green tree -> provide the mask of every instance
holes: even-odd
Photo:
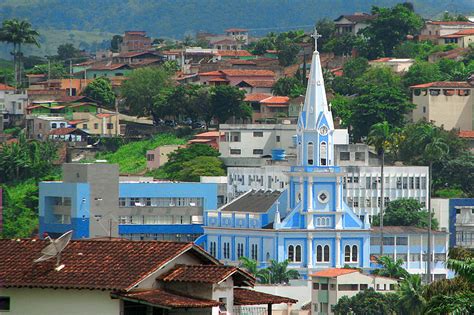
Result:
[[[22,74],[21,76],[22,66],[22,45],[27,44],[33,44],[39,47],[38,36],[39,38],[39,33],[33,29],[31,24],[25,20],[11,19],[9,20],[4,20],[0,29],[0,42],[4,42],[8,43],[13,44],[13,54],[15,70],[15,79],[17,86],[21,84]]]
[[[422,228],[426,228],[428,223],[428,213],[416,199],[408,199],[403,198],[388,202],[385,212],[383,225],[388,226],[414,226]],[[380,224],[380,215],[378,215],[373,217],[372,225],[376,225]],[[433,229],[438,229],[438,221],[432,216],[432,223]]]
[[[160,118],[164,117],[165,113],[166,97],[166,92],[170,90],[172,86],[172,82],[170,78],[170,73],[160,67],[147,67],[134,70],[131,74],[128,80],[123,83],[121,89],[121,93],[125,104],[129,110],[130,114],[140,116],[152,116],[155,123],[158,123]]]
[[[465,16],[461,14],[451,14],[447,11],[445,11],[442,16],[441,19],[441,21],[459,21],[466,22],[470,20]]]
[[[357,57],[349,60],[344,64],[343,69],[343,75],[339,77],[334,78],[332,85],[333,90],[337,93],[343,95],[351,95],[357,93],[356,80],[364,75],[364,74],[369,68],[368,59],[361,57]]]
[[[268,273],[266,270],[258,268],[258,262],[255,260],[248,258],[244,256],[242,256],[238,258],[240,264],[238,265],[256,278],[258,282],[266,284],[270,283],[269,282]]]
[[[119,52],[121,43],[123,42],[123,37],[120,35],[114,35],[111,40],[110,45],[110,49],[111,47],[112,52]]]
[[[214,116],[211,100],[211,94],[208,88],[200,87],[192,90],[192,92],[190,96],[188,116],[195,120],[199,119],[204,121],[206,125],[206,129],[208,129],[212,120]]]
[[[404,261],[400,259],[395,260],[387,256],[382,256],[377,259],[377,264],[381,266],[381,268],[373,270],[373,274],[380,276],[398,279],[406,278],[409,274],[402,266],[404,263]]]
[[[399,297],[399,308],[403,314],[412,315],[416,315],[423,314],[423,311],[426,305],[426,301],[423,295],[423,287],[420,275],[409,275],[400,282],[398,291]]]
[[[296,44],[288,40],[283,43],[279,44],[277,48],[278,51],[277,56],[278,54],[278,60],[280,65],[284,67],[292,65],[296,63],[297,62],[297,58],[296,58],[300,50],[300,47]]]
[[[81,50],[76,48],[73,44],[69,43],[65,43],[67,44],[63,44],[59,45],[57,49],[58,59],[64,61],[72,59],[76,59],[81,58],[82,52]]]
[[[256,55],[261,55],[265,54],[267,50],[273,50],[275,49],[275,45],[274,41],[270,38],[267,37],[260,40],[256,43],[252,53]]]
[[[236,87],[224,85],[220,85],[212,88],[211,91],[211,104],[214,116],[218,119],[219,123],[224,123],[232,117],[239,119],[245,119],[251,117],[252,112],[248,105],[243,102],[245,94],[244,91],[240,90]]]
[[[441,72],[437,64],[424,61],[416,61],[408,70],[403,77],[403,83],[407,89],[408,88],[414,85],[432,82],[441,80]]]
[[[178,172],[176,180],[182,181],[193,182],[199,182],[201,176],[225,176],[226,174],[224,170],[223,163],[219,158],[211,156],[199,156],[194,159],[183,163],[182,165],[182,169]]]
[[[418,34],[424,24],[423,20],[419,15],[414,12],[412,7],[404,4],[397,4],[391,8],[385,8],[373,6],[371,11],[376,17],[369,21],[369,25],[361,31],[364,37],[368,39],[369,46],[382,46],[382,51],[384,56],[392,56],[394,48],[406,39],[407,35],[414,35]]]
[[[268,274],[268,279],[270,284],[287,284],[290,279],[299,279],[300,275],[298,271],[293,269],[288,269],[289,260],[286,260],[282,262],[278,262],[275,260],[270,260],[270,265],[264,269]]]
[[[393,297],[376,292],[373,288],[369,288],[356,294],[356,295],[350,298],[346,297],[340,298],[334,308],[334,313],[337,315],[344,315],[348,314],[359,315],[389,315],[393,314],[395,306],[393,304]]]
[[[352,51],[356,44],[358,40],[357,36],[351,33],[347,33],[332,37],[325,46],[325,49],[333,52],[337,56],[350,56],[352,53]]]
[[[27,72],[30,74],[42,74],[49,75],[50,80],[51,79],[62,79],[68,77],[68,72],[65,67],[63,63],[56,62],[52,62],[54,63],[36,65],[31,69]]]
[[[438,171],[436,179],[438,183],[437,187],[447,186],[454,190],[456,190],[458,195],[466,194],[468,196],[474,196],[474,155],[470,152],[464,152],[457,157],[442,162],[442,168]],[[446,188],[439,188],[435,193],[437,194],[441,191],[448,189]]]
[[[284,96],[297,97],[303,94],[305,88],[304,87],[299,80],[293,77],[282,77],[276,81],[272,89],[273,93],[276,95]]]
[[[87,85],[83,92],[83,94],[98,102],[102,105],[109,108],[113,108],[115,103],[115,94],[112,88],[111,81],[107,78],[103,77],[99,77]]]
[[[327,47],[327,43],[333,38],[336,30],[334,21],[331,21],[333,20],[327,18],[323,18],[316,23],[316,28],[318,32],[318,33],[322,35],[318,40],[318,50],[321,52],[329,52],[331,47]]]

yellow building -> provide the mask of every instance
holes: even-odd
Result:
[[[470,29],[462,30],[452,34],[441,36],[438,40],[438,44],[455,44],[460,47],[463,48],[468,48],[470,44],[474,43],[474,28]]]
[[[69,124],[81,129],[87,132],[91,135],[104,136],[118,136],[122,133],[120,131],[119,116],[114,113],[97,113],[99,114],[77,112],[73,114],[73,121],[69,121]]]

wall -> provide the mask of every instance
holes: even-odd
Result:
[[[10,296],[11,309],[8,313],[0,311],[0,314],[17,315],[35,314],[36,315],[60,315],[64,314],[73,315],[96,314],[105,315],[116,315],[120,314],[120,300],[110,298],[110,291],[90,290],[65,290],[18,288],[10,288],[6,289],[0,289],[0,296]]]
[[[438,221],[440,230],[441,229],[446,229],[446,231],[450,231],[449,220],[449,199],[433,198],[431,200],[431,206],[433,210],[434,214],[434,216]]]
[[[311,280],[292,280],[289,285],[261,285],[257,284],[254,288],[255,291],[260,292],[292,298],[298,300],[297,304],[292,305],[292,309],[298,309],[305,304],[311,301]],[[286,304],[280,304],[276,305],[272,305],[274,310],[286,310],[287,308]]]

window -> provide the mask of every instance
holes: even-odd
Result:
[[[108,130],[113,129],[113,125],[114,127],[113,123],[107,123],[107,129],[110,129]]]
[[[215,257],[217,252],[216,249],[216,242],[210,242],[210,254]]]
[[[219,307],[219,312],[220,310],[219,314],[221,312],[226,313],[227,307],[227,298],[219,298],[219,302],[221,303]]]
[[[408,245],[408,237],[397,237],[396,240],[396,244],[399,245]]]
[[[338,290],[341,291],[357,291],[358,289],[358,284],[341,284],[339,285],[338,286]]]
[[[237,246],[237,258],[239,258],[243,256],[244,256],[244,244],[242,243],[238,243]]]
[[[225,259],[229,259],[230,257],[230,243],[226,242],[223,245],[223,258]]]
[[[353,262],[357,262],[358,260],[358,247],[355,245],[353,245],[352,248],[352,260]]]
[[[319,290],[319,283],[313,283],[313,290]]]
[[[88,125],[87,124],[83,124],[82,127],[82,129],[88,129]]]
[[[56,129],[57,127],[57,123],[52,123],[51,126],[52,129]]]
[[[151,198],[145,198],[145,206],[151,206]]]
[[[280,142],[281,139],[280,136],[276,136],[276,142]]]
[[[363,152],[356,152],[355,155],[355,160],[358,161],[365,161],[365,153]]]
[[[300,245],[296,245],[295,250],[295,262],[301,262],[302,255],[301,251],[301,247]]]
[[[321,142],[320,145],[320,165],[324,166],[327,165],[327,158],[326,160],[327,152],[327,146],[326,142]]]
[[[322,262],[322,246],[320,245],[317,246],[317,251],[316,258],[317,262]]]
[[[350,159],[350,152],[340,152],[340,160],[345,161],[349,161]]]
[[[119,198],[119,206],[121,207],[125,207],[126,205],[126,199],[124,198]]]
[[[316,303],[313,304],[314,312],[318,312],[318,304]]]
[[[350,250],[351,252],[351,250],[349,245],[346,245],[345,248],[345,262],[350,262],[351,256]]]
[[[314,153],[314,146],[312,142],[309,142],[307,148],[307,155],[308,153],[307,161],[308,165],[313,165]]]
[[[263,132],[253,132],[253,137],[263,137]]]
[[[0,311],[10,311],[10,297],[2,296],[0,296]]]
[[[239,155],[241,154],[241,150],[239,149],[230,149],[230,154],[233,155]]]
[[[94,129],[98,129],[99,128],[99,124],[98,123],[94,123]]]
[[[291,262],[295,261],[294,260],[294,247],[295,246],[292,245],[288,246],[288,260]]]
[[[383,240],[383,244],[386,245],[392,245],[396,244],[394,242],[394,237],[384,237]]]
[[[328,284],[327,283],[325,284],[321,284],[321,290],[328,290]]]
[[[258,260],[258,245],[256,244],[252,244],[251,249],[251,259],[256,260]]]
[[[239,142],[241,141],[240,136],[240,132],[231,132],[230,135],[230,142]]]
[[[357,262],[358,260],[358,249],[357,245],[352,245],[352,248],[350,245],[346,245],[344,251],[345,262]]]
[[[263,153],[263,149],[254,149],[253,152],[254,155],[262,155]]]
[[[324,248],[324,262],[329,262],[329,258],[330,254],[329,246],[327,245],[325,245]]]
[[[360,289],[361,291],[364,290],[368,289],[368,284],[360,284]]]

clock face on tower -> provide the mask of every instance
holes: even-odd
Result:
[[[319,131],[320,135],[323,135],[324,136],[328,134],[328,130],[327,126],[323,125],[324,126],[320,127]]]

